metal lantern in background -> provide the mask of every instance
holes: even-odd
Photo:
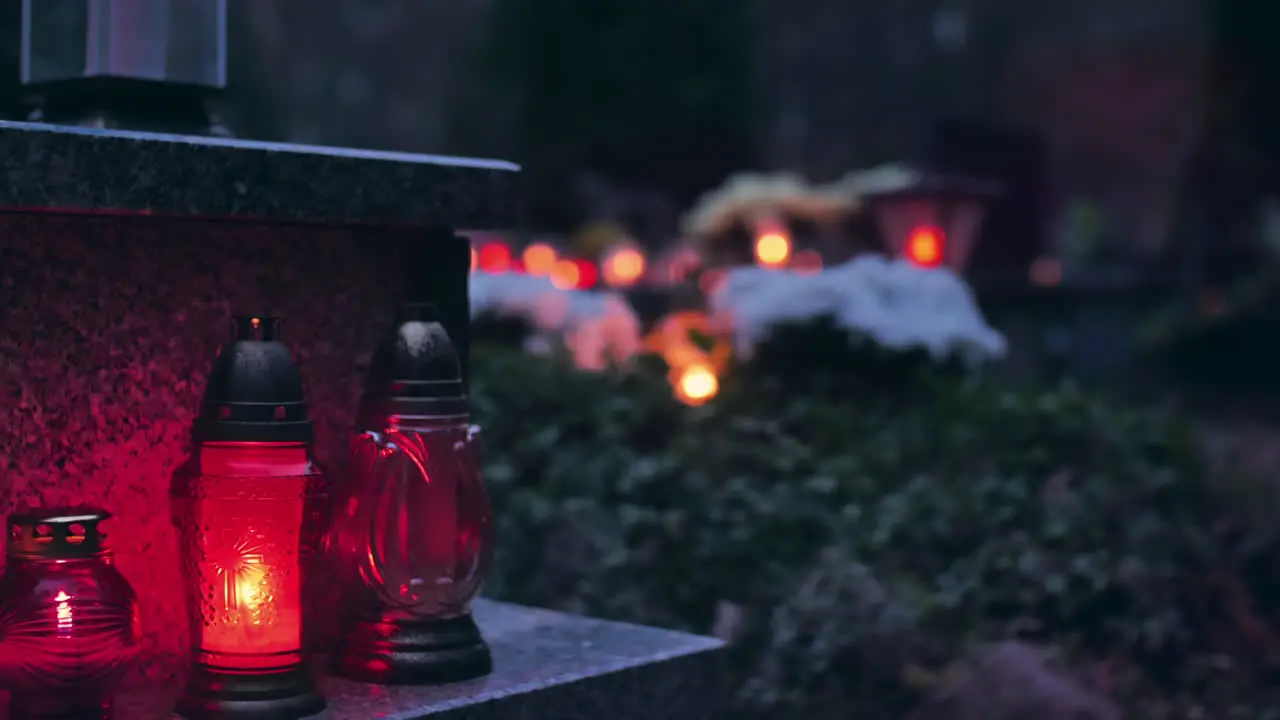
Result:
[[[7,566],[0,578],[0,682],[11,694],[9,718],[13,720],[47,720],[51,718],[109,719],[117,687],[135,655],[139,629],[137,595],[115,567],[101,524],[111,515],[98,509],[46,509],[17,513],[8,518]]]
[[[23,0],[20,75],[26,101],[31,107],[31,120],[50,123],[196,134],[228,134],[209,113],[206,103],[226,86],[227,48],[227,0]]]
[[[353,437],[350,480],[336,498],[329,544],[334,571],[344,594],[341,630],[333,660],[336,673],[355,680],[388,684],[417,684],[465,680],[491,672],[491,653],[470,613],[469,604],[479,590],[490,560],[493,518],[479,472],[476,451],[476,428],[471,424],[458,355],[432,304],[408,305],[375,350]]]
[[[866,185],[855,189],[873,213],[885,241],[894,255],[926,268],[946,267],[960,274],[967,269],[988,203],[1001,192],[999,184],[979,179],[913,170],[893,173],[893,182],[877,183],[868,173]]]
[[[193,672],[176,710],[191,720],[230,718],[298,719],[321,711],[325,705],[302,658],[304,625],[310,625],[303,598],[316,599],[314,574],[328,503],[324,475],[312,456],[313,426],[308,414],[300,373],[279,337],[279,321],[275,318],[243,317],[234,319],[232,340],[223,346],[211,371],[193,436],[194,452],[172,477],[171,494],[174,522],[180,539],[192,633]]]

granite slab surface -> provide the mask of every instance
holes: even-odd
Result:
[[[723,643],[713,638],[587,618],[480,599],[475,605],[476,618],[494,653],[494,674],[474,681],[434,687],[381,687],[325,677],[320,684],[330,706],[317,719],[333,720],[589,720],[713,720],[720,714],[725,696]],[[114,717],[118,720],[170,720],[177,683],[136,687],[117,702]]]
[[[508,228],[515,224],[519,167],[504,161],[86,128],[0,121],[0,208],[102,211],[266,220],[439,226],[474,229]]]

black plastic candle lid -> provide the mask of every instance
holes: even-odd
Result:
[[[361,417],[364,422],[376,424],[390,416],[451,417],[467,415],[468,409],[458,353],[433,304],[412,303],[402,309],[392,327],[381,339],[374,352],[361,403]]]
[[[279,340],[280,320],[274,317],[245,316],[233,318],[231,340],[223,345],[211,369],[203,396],[200,414],[194,426],[193,437],[197,442],[310,442],[314,435],[313,422],[309,419],[301,375],[287,347]]]
[[[10,514],[7,521],[9,534],[6,549],[7,557],[26,559],[65,559],[93,557],[110,553],[106,546],[106,533],[102,532],[101,523],[110,518],[111,514],[101,509],[89,507],[43,508],[18,511]]]

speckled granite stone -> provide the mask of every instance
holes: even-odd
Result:
[[[374,338],[400,301],[408,298],[438,302],[465,363],[468,329],[467,286],[469,250],[451,227],[502,227],[514,217],[516,168],[507,163],[68,128],[0,122],[0,465],[0,516],[26,505],[96,504],[116,513],[113,539],[120,567],[140,595],[143,629],[141,675],[164,678],[179,672],[187,636],[174,541],[167,510],[168,475],[182,456],[205,376],[234,314],[273,314],[285,317],[284,336],[302,369],[317,429],[317,454],[340,477],[351,414]]]
[[[143,631],[143,671],[151,677],[169,677],[181,669],[165,660],[184,653],[186,631],[178,559],[167,506],[169,475],[183,456],[209,366],[229,332],[229,317],[238,313],[279,315],[284,318],[283,335],[304,375],[320,460],[338,477],[342,471],[349,425],[370,351],[400,300],[412,293],[441,303],[452,334],[465,346],[467,335],[466,283],[469,252],[466,241],[421,230],[356,227],[329,229],[312,225],[267,225],[129,216],[0,214],[0,492],[0,517],[23,505],[97,504],[112,511],[118,566],[139,593]]]
[[[496,163],[0,124],[0,482],[0,516],[24,505],[95,504],[116,513],[112,535],[118,566],[139,593],[143,635],[139,660],[115,717],[133,720],[166,719],[187,664],[187,631],[176,546],[167,506],[168,477],[183,455],[203,381],[234,313],[270,314],[285,317],[284,336],[302,370],[317,431],[317,454],[335,477],[341,478],[351,414],[372,345],[397,304],[408,298],[436,301],[466,363],[468,244],[450,230],[455,227],[501,228],[514,216],[515,167]],[[325,680],[333,720],[433,718],[495,720],[715,718],[725,681],[717,640],[483,602],[476,607],[480,626],[494,648],[496,673],[473,682],[438,688],[386,688]]]
[[[247,141],[61,127],[0,121],[0,208],[50,208],[138,212],[171,215],[382,224],[438,225],[454,228],[506,228],[515,225],[518,167],[501,161],[279,144]]]
[[[332,720],[560,720],[716,720],[725,699],[723,643],[715,639],[480,600],[475,604],[476,617],[492,648],[495,668],[490,676],[468,682],[436,687],[380,687],[327,678],[320,683],[330,706],[320,717]],[[115,717],[121,720],[167,720],[177,689],[170,685],[142,684],[131,690],[117,702]]]

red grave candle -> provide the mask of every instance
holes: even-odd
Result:
[[[471,424],[458,358],[449,337],[431,305],[411,305],[375,351],[366,391],[361,401],[353,442],[350,483],[335,500],[330,546],[344,597],[341,633],[334,657],[335,671],[347,677],[368,682],[403,684],[455,681],[489,673],[492,666],[490,652],[470,614],[469,603],[479,590],[490,560],[492,517],[475,458],[476,429]]]
[[[271,318],[236,318],[232,341],[223,347],[213,367],[193,435],[193,453],[171,478],[171,506],[181,545],[192,635],[193,671],[177,711],[187,718],[292,719],[315,714],[325,707],[303,662],[304,587],[308,583],[321,534],[326,496],[324,476],[311,455],[312,424],[307,417],[301,379],[286,347],[278,341],[278,320]]]
[[[117,685],[133,660],[139,631],[137,599],[131,587],[115,567],[100,524],[111,516],[102,510],[78,508],[15,513],[8,518],[7,566],[0,578],[0,681],[11,694],[10,720],[31,720],[53,718],[108,719]]]

